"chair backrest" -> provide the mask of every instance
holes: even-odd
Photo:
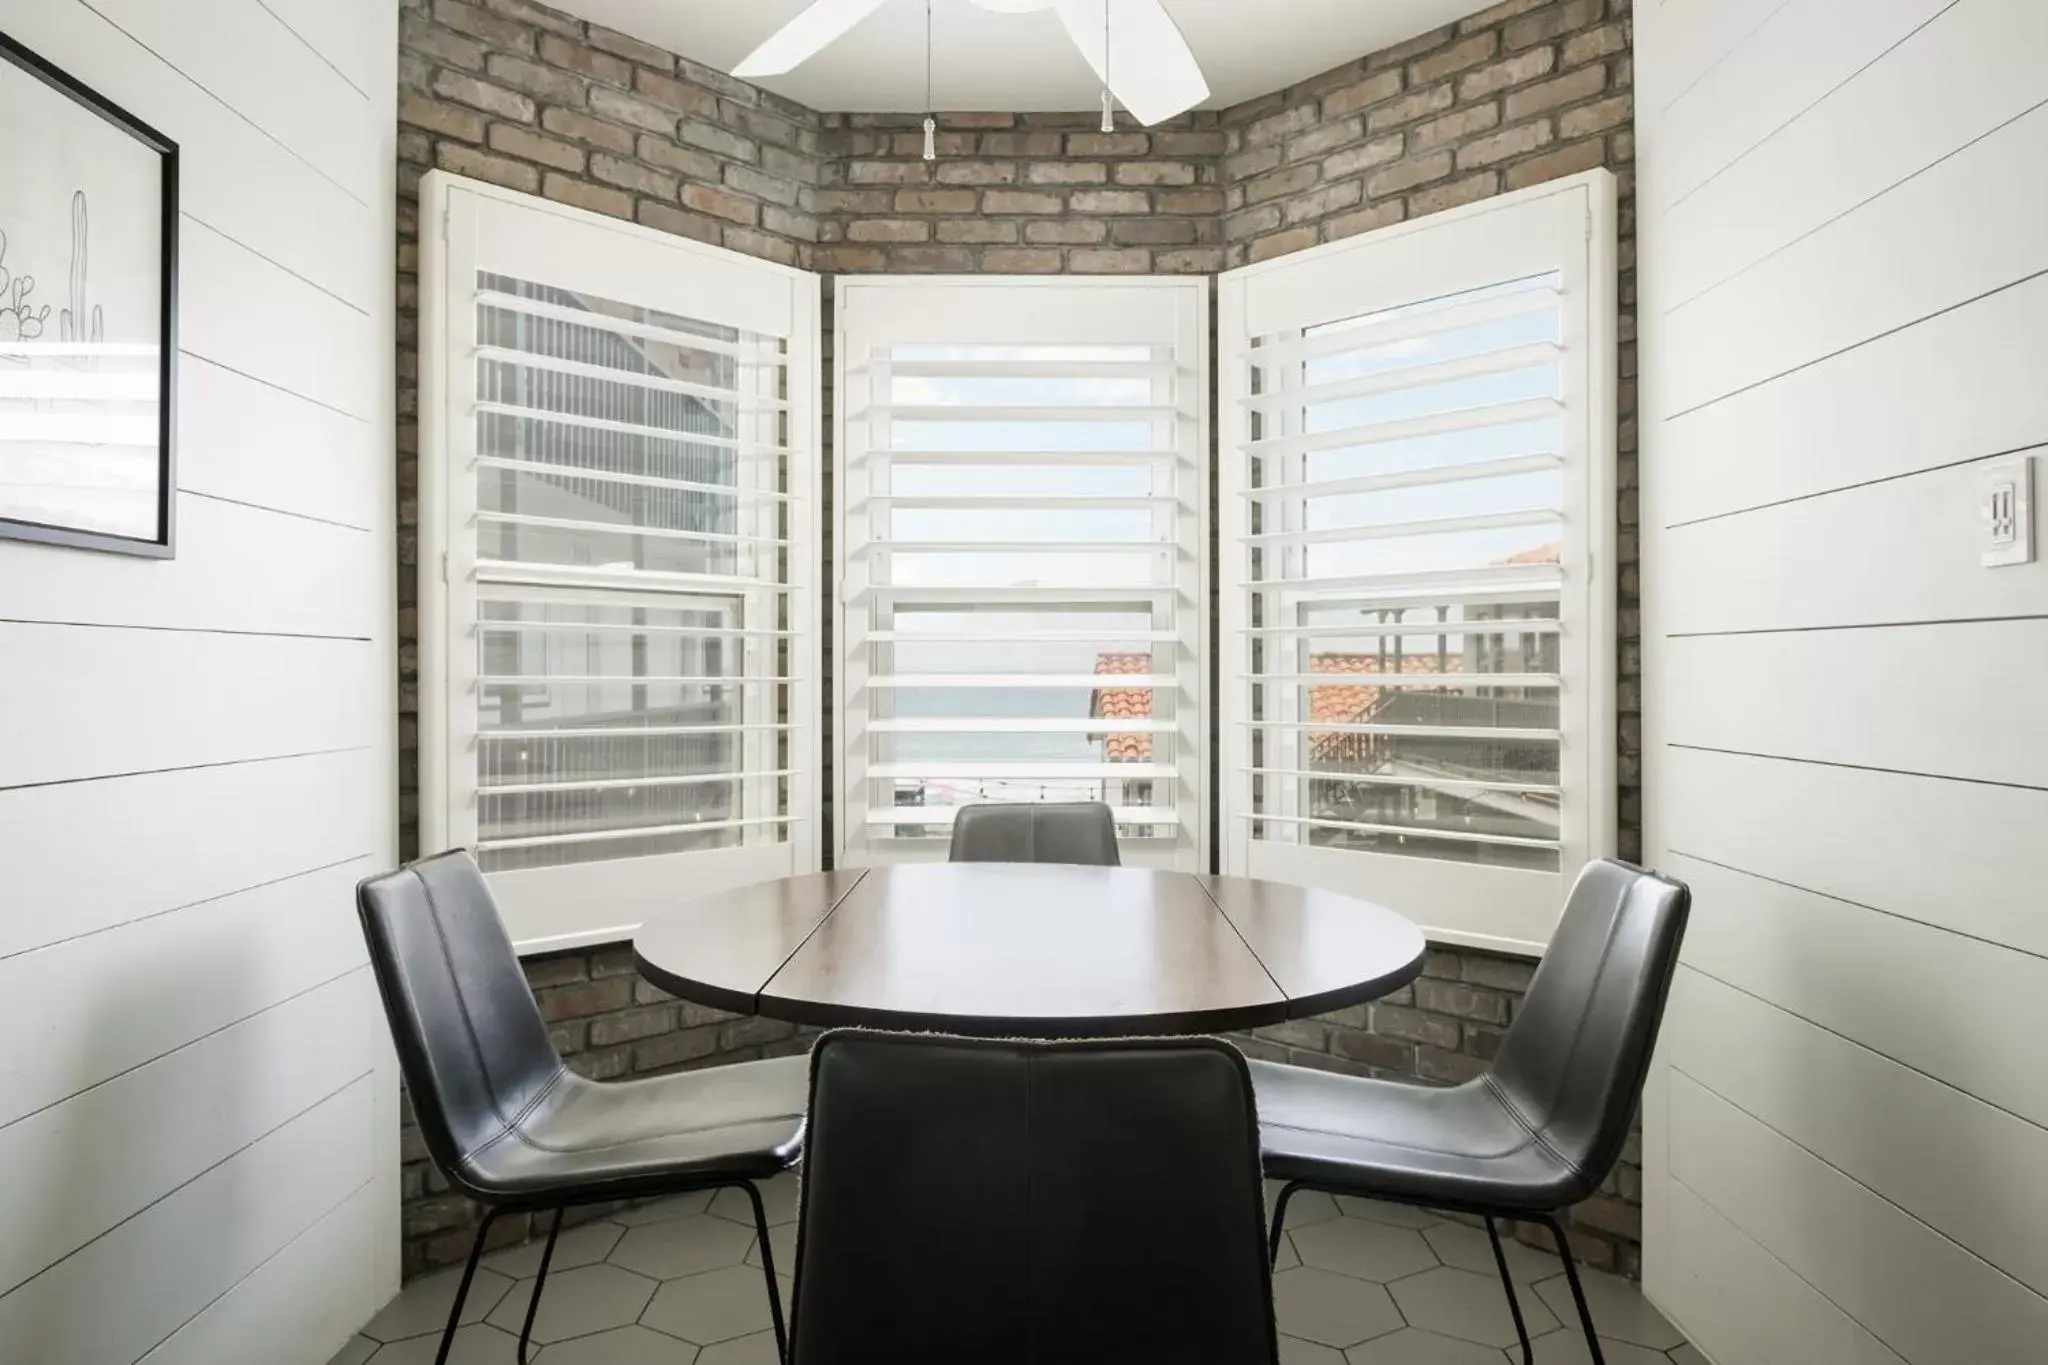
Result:
[[[792,1365],[888,1361],[895,1365],[1023,1365],[1057,1359],[1065,1365],[1272,1365],[1277,1349],[1262,1228],[1263,1202],[1256,1117],[1248,1069],[1237,1051],[1214,1039],[1034,1043],[848,1031],[825,1035],[814,1048],[794,1288]]]
[[[411,1104],[430,1155],[458,1188],[475,1195],[464,1181],[465,1157],[502,1134],[563,1069],[480,869],[467,852],[458,850],[427,858],[358,884],[358,908]]]
[[[1091,802],[1027,804],[985,804],[961,808],[953,826],[949,860],[953,862],[1001,862],[1120,866],[1113,813],[1107,805]]]
[[[1497,1089],[1553,1150],[1597,1183],[1620,1156],[1639,1097],[1676,965],[1691,901],[1687,886],[1617,860],[1589,862],[1573,885],[1560,923],[1489,1073]]]

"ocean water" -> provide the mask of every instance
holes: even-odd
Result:
[[[888,751],[877,759],[896,762],[1100,762],[1103,744],[1084,733],[914,733],[887,735],[878,740]],[[906,690],[897,693],[898,717],[957,718],[972,717],[1087,718],[1093,693],[1081,690],[1006,689]]]

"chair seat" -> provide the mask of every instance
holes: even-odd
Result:
[[[1551,1212],[1565,1207],[1592,1193],[1600,1178],[1579,1170],[1542,1143],[1485,1077],[1449,1090],[1395,1083],[1255,1060],[1250,1065],[1257,1098],[1265,1174],[1270,1178],[1436,1206],[1471,1206],[1503,1211]]]
[[[787,1169],[799,1149],[808,1087],[807,1058],[794,1057],[734,1064],[637,1081],[594,1083],[564,1069],[516,1124],[466,1157],[459,1175],[479,1195],[500,1204],[543,1206],[674,1193],[693,1180],[765,1179]]]

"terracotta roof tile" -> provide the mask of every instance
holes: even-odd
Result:
[[[1309,720],[1338,724],[1354,724],[1366,721],[1389,690],[1372,684],[1347,683],[1309,687]],[[1320,653],[1309,656],[1310,674],[1365,675],[1387,672],[1378,653]],[[1404,676],[1462,672],[1463,658],[1458,652],[1445,654],[1440,670],[1438,654],[1432,652],[1401,655],[1394,671]],[[1362,737],[1341,732],[1307,732],[1312,757],[1328,757]]]
[[[1540,564],[1561,564],[1561,546],[1557,543],[1551,543],[1509,556],[1493,563],[1502,566]]]
[[[1111,719],[1149,719],[1153,713],[1152,693],[1149,689],[1103,688],[1094,690],[1090,712],[1091,717]],[[1148,762],[1152,755],[1151,735],[1142,733],[1102,734],[1105,762]],[[1111,653],[1098,654],[1094,671],[1098,675],[1143,675],[1153,672],[1153,657],[1148,653]]]
[[[1374,709],[1388,689],[1369,684],[1347,683],[1309,687],[1309,720],[1338,724],[1361,723]],[[1146,719],[1152,717],[1152,692],[1146,689],[1101,688],[1094,691],[1089,716],[1106,719]],[[1310,674],[1361,675],[1382,672],[1379,654],[1347,653],[1319,653],[1309,657]],[[1152,757],[1151,735],[1142,733],[1103,733],[1105,762],[1146,762]],[[1139,653],[1105,653],[1098,655],[1094,671],[1098,675],[1141,675],[1153,671],[1153,656]],[[1432,652],[1402,656],[1399,671],[1407,676],[1438,673],[1438,656]],[[1311,733],[1308,738],[1313,752],[1319,756],[1354,736],[1338,733]],[[1463,657],[1454,653],[1444,657],[1445,672],[1462,672]]]

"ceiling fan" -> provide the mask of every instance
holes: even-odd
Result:
[[[1160,0],[969,0],[982,9],[1008,14],[1053,10],[1088,63],[1116,97],[1142,124],[1153,125],[1195,106],[1208,97],[1210,89],[1182,35]],[[815,55],[891,0],[815,0],[751,53],[731,73],[752,80],[787,73]]]

